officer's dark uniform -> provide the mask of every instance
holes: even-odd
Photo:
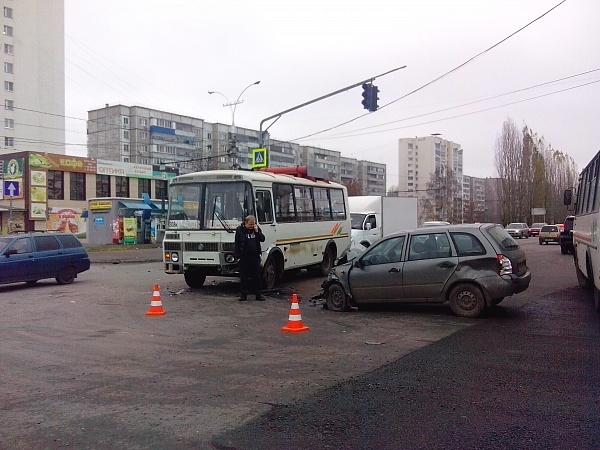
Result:
[[[265,241],[265,237],[259,227],[257,232],[252,229],[248,229],[244,223],[237,227],[235,236],[234,255],[239,261],[239,268],[241,283],[240,301],[247,300],[247,294],[254,294],[257,300],[265,300],[259,291],[261,290],[260,281],[261,275],[260,270],[261,252],[262,252],[260,243]]]

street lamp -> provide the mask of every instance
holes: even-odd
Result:
[[[222,93],[218,91],[208,91],[208,94],[217,94],[221,95],[225,99],[227,103],[223,104],[224,107],[229,106],[231,111],[232,117],[232,127],[235,127],[235,114],[236,108],[238,104],[243,103],[243,100],[240,100],[241,97],[246,90],[252,86],[260,84],[260,80],[248,85],[248,86],[242,90],[235,102],[230,102],[228,98]]]

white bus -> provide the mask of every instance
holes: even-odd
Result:
[[[600,161],[600,151],[582,171],[579,178],[574,209],[574,218],[572,234],[573,238],[575,268],[579,285],[584,288],[593,289],[596,310],[600,312],[600,216],[599,212],[600,202],[600,183],[599,179]],[[570,206],[573,196],[571,190],[566,190],[565,195],[565,204]]]
[[[323,276],[327,275],[334,263],[349,247],[351,230],[347,191],[343,185],[315,177],[315,169],[296,167],[254,172],[239,170],[220,170],[192,173],[172,178],[169,187],[169,208],[163,246],[164,271],[169,274],[183,274],[187,285],[193,288],[202,287],[207,276],[239,276],[238,267],[233,253],[235,230],[247,215],[254,215],[266,238],[261,258],[263,288],[271,289],[286,271],[307,268]]]

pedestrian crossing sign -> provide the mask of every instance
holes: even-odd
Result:
[[[268,150],[265,148],[257,148],[252,151],[252,168],[255,169],[264,168],[268,167]]]

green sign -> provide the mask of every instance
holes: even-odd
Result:
[[[4,179],[15,179],[23,177],[23,158],[19,159],[12,159],[4,162]]]
[[[252,168],[255,169],[264,168],[268,167],[268,150],[265,148],[257,148],[252,151]]]

